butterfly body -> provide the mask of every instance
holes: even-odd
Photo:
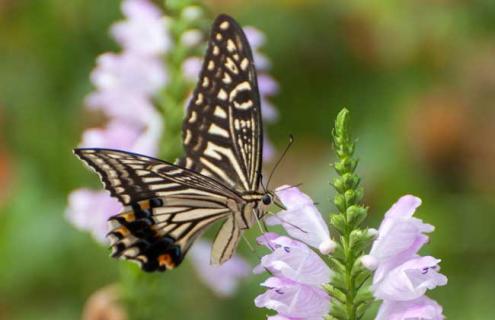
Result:
[[[266,214],[268,206],[276,199],[273,194],[261,189],[262,129],[260,102],[255,69],[250,47],[242,30],[230,16],[221,15],[214,22],[204,63],[199,78],[188,107],[182,130],[185,155],[174,164],[147,156],[119,150],[91,148],[74,149],[75,154],[99,175],[106,189],[124,205],[123,211],[109,219],[110,231],[108,236],[112,249],[112,256],[137,262],[146,271],[164,271],[178,266],[194,241],[207,228],[216,222],[223,221],[212,246],[211,259],[212,264],[221,264],[233,255],[243,231],[251,227]]]

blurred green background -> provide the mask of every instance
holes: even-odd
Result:
[[[296,142],[276,176],[276,184],[304,182],[302,189],[313,197],[325,214],[331,211],[330,198],[333,194],[327,183],[333,175],[328,165],[332,160],[330,129],[336,113],[344,106],[351,110],[354,133],[359,139],[357,152],[361,160],[359,171],[363,178],[370,212],[369,225],[376,227],[388,207],[403,194],[412,193],[424,199],[417,216],[437,227],[423,253],[442,258],[442,270],[449,278],[449,285],[432,291],[431,296],[443,305],[448,319],[493,319],[495,291],[495,211],[495,53],[495,2],[490,0],[326,1],[322,0],[212,1],[207,4],[213,13],[228,12],[244,24],[254,25],[267,33],[266,51],[273,62],[273,74],[280,83],[282,91],[274,100],[280,111],[280,120],[268,130],[279,149],[284,148],[289,132],[295,136]],[[83,110],[83,98],[92,90],[88,77],[97,55],[117,48],[106,32],[113,21],[120,19],[119,0],[0,0],[0,319],[79,319],[86,300],[93,292],[114,282],[119,276],[119,263],[109,258],[106,251],[87,234],[77,231],[64,218],[67,194],[73,189],[96,182],[71,154],[71,149],[78,144],[82,130],[88,126],[90,115]],[[215,297],[196,278],[188,262],[183,267],[159,276],[168,293],[160,303],[168,310],[162,319],[233,319],[263,319],[267,310],[255,309],[252,299],[263,290],[258,283],[267,276],[254,276],[243,284],[237,296],[224,300]],[[246,254],[253,265],[257,262],[254,255]]]

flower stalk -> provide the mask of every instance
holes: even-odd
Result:
[[[363,189],[360,185],[360,179],[356,172],[358,161],[354,156],[355,148],[355,143],[351,136],[349,127],[350,115],[348,109],[343,109],[337,116],[332,134],[337,160],[333,166],[337,174],[332,183],[336,193],[333,203],[339,212],[330,215],[330,224],[338,231],[339,235],[335,252],[329,259],[331,267],[335,272],[329,284],[325,286],[332,299],[329,319],[350,320],[361,319],[373,299],[369,289],[370,272],[361,264],[360,260],[373,238],[373,233],[366,228],[360,226],[367,216],[367,208],[362,205]]]
[[[173,162],[178,157],[183,154],[181,139],[181,131],[184,114],[186,100],[191,89],[191,84],[184,75],[183,69],[183,65],[186,60],[192,56],[198,55],[200,49],[198,45],[192,45],[183,41],[184,35],[193,30],[204,36],[204,30],[208,20],[204,15],[204,9],[199,1],[193,0],[176,1],[172,0],[166,0],[164,4],[168,19],[168,29],[171,42],[171,49],[165,55],[165,63],[169,77],[169,82],[159,95],[156,103],[162,113],[165,125],[160,145],[160,158]]]

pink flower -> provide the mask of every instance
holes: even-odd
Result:
[[[86,189],[79,189],[74,191],[69,195],[68,206],[65,213],[68,220],[71,223],[77,228],[81,230],[90,232],[96,240],[102,243],[106,243],[105,237],[108,231],[107,228],[107,220],[112,216],[119,213],[123,206],[115,199],[110,197],[107,191],[94,191]]]
[[[197,57],[191,57],[187,59],[183,63],[182,67],[182,71],[184,75],[185,78],[189,81],[193,83],[198,81],[199,74],[201,70],[202,63],[202,59]]]
[[[261,284],[269,289],[265,293],[258,296],[255,300],[255,305],[261,308],[263,307],[277,311],[279,315],[291,319],[297,318],[306,319],[321,319],[328,314],[330,305],[329,304],[330,299],[327,293],[322,289],[307,285],[301,284],[285,278],[271,277]]]
[[[376,320],[411,320],[415,319],[428,320],[442,320],[445,318],[442,313],[442,307],[435,301],[423,296],[420,298],[415,300],[402,302],[388,301],[383,302],[379,310]]]
[[[210,252],[211,244],[204,240],[197,240],[190,250],[189,254],[194,267],[201,280],[215,293],[219,296],[224,297],[232,296],[235,292],[241,280],[249,276],[251,268],[248,263],[239,256],[235,255],[228,261],[221,265],[210,265]]]
[[[319,256],[303,243],[284,236],[280,236],[274,233],[265,233],[257,239],[258,243],[264,245],[273,251],[269,254],[262,257],[260,264],[254,269],[255,273],[260,273],[267,270],[274,276],[279,277],[283,277],[301,283],[319,287],[330,281],[331,272],[329,268]]]
[[[385,300],[402,301],[408,301],[417,299],[424,295],[427,290],[431,290],[438,286],[442,286],[447,284],[447,278],[438,272],[440,268],[437,264],[441,261],[430,256],[424,257],[416,257],[404,263],[387,273],[383,279],[379,282],[374,283],[372,289],[375,297]]]
[[[116,41],[123,46],[126,50],[145,55],[155,55],[163,53],[170,47],[170,40],[166,26],[166,21],[163,17],[159,9],[148,0],[125,0],[122,4],[122,10],[127,19],[121,22],[116,23],[111,27],[111,32]]]
[[[266,219],[267,225],[274,225],[281,224],[290,236],[303,242],[315,248],[319,249],[322,254],[329,254],[335,248],[335,244],[330,238],[328,227],[315,205],[310,197],[300,191],[298,188],[289,186],[280,186],[276,191],[277,195],[287,209],[280,212],[275,216],[270,217]]]
[[[279,90],[279,86],[277,82],[270,76],[268,74],[262,73],[258,76],[258,84],[260,92],[262,92],[264,97],[276,95],[277,94]]]
[[[248,26],[243,28],[245,33],[246,37],[252,48],[254,61],[258,72],[267,71],[271,66],[269,59],[265,55],[260,52],[260,48],[265,44],[266,40],[266,36],[261,31],[254,27]]]
[[[136,55],[130,52],[125,52],[121,54],[105,53],[98,57],[96,69],[91,73],[91,80],[99,90],[115,90],[119,92],[130,92],[147,96],[154,94],[165,85],[166,76],[162,62],[159,58],[148,57],[144,58],[142,56]]]
[[[128,122],[132,122],[141,125],[147,122],[154,114],[154,107],[149,97],[138,94],[129,91],[109,90],[95,91],[86,97],[86,104],[89,109],[94,110],[100,110],[106,114],[109,118],[116,118]]]
[[[154,107],[152,99],[166,83],[166,72],[161,58],[168,46],[165,22],[160,11],[149,0],[124,0],[122,8],[127,20],[115,24],[111,30],[116,40],[125,48],[121,54],[106,53],[98,57],[97,65],[90,78],[97,90],[89,95],[86,101],[89,108],[101,110],[109,117],[109,121],[105,127],[88,129],[83,134],[81,145],[85,147],[97,147],[121,149],[153,156],[157,153],[163,125],[162,119]],[[107,219],[120,211],[121,205],[106,192],[81,189],[69,194],[69,205],[66,211],[68,220],[78,228],[92,233],[95,238],[102,242],[107,232]]]
[[[421,203],[420,199],[411,195],[407,195],[402,197],[390,208],[380,226],[378,232],[378,237],[374,242],[368,258],[370,264],[377,267],[374,277],[374,283],[379,282],[388,271],[415,256],[419,249],[428,241],[428,237],[423,233],[428,233],[434,230],[433,225],[425,224],[422,220],[412,217],[416,209]]]
[[[83,132],[82,140],[80,144],[81,147],[89,147],[108,148],[128,150],[132,147],[138,138],[141,131],[139,128],[130,125],[124,122],[118,121],[112,121],[107,124],[105,128],[98,128],[88,129]]]

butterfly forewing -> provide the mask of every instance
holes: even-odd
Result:
[[[246,38],[240,26],[230,17],[221,14],[214,22],[206,55],[196,88],[188,106],[187,115],[183,125],[183,139],[186,156],[179,161],[180,165],[215,178],[240,192],[247,191],[256,191],[259,186],[259,174],[261,162],[262,138],[262,127],[260,111],[260,102],[254,65],[251,50]]]
[[[194,240],[206,227],[219,220],[233,215],[227,204],[227,200],[241,201],[237,194],[214,180],[191,171],[157,159],[122,151],[105,149],[75,149],[76,155],[99,174],[107,190],[125,206],[123,213],[110,218],[111,230],[109,234],[113,252],[113,256],[138,261],[146,271],[164,270],[178,265]]]

